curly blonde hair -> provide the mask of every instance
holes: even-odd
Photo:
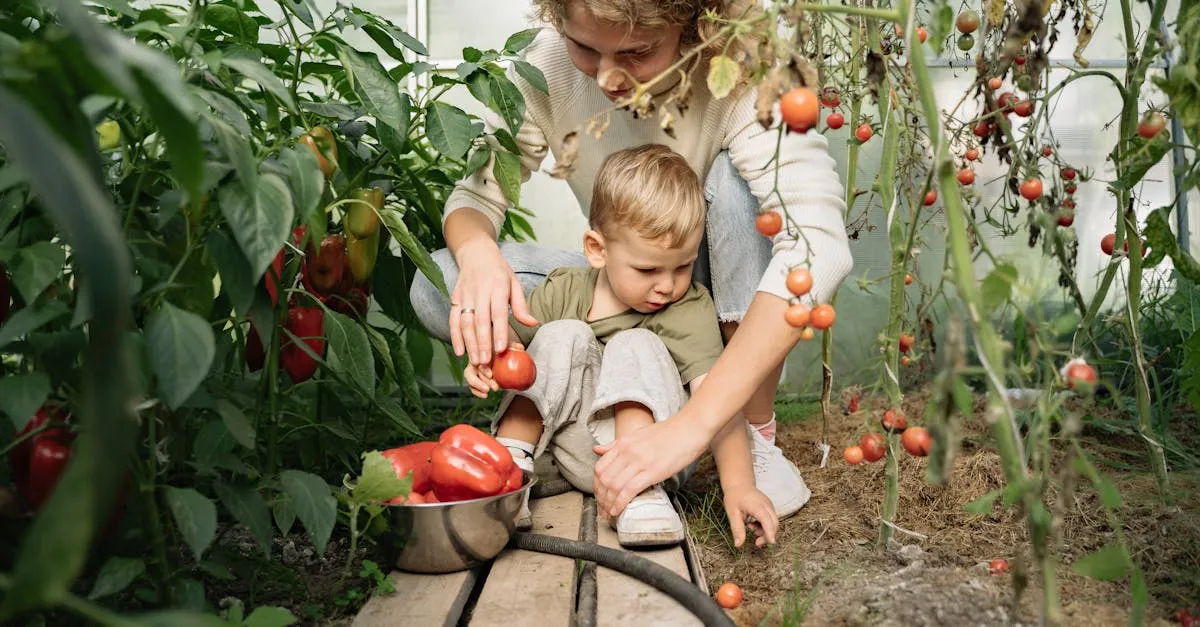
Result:
[[[720,29],[719,23],[703,18],[708,11],[722,18],[732,18],[742,16],[754,8],[754,0],[534,0],[536,15],[542,20],[561,30],[572,2],[580,2],[587,11],[600,21],[648,30],[683,25],[681,43],[686,49],[708,41],[709,50],[719,50],[726,42],[713,39]]]

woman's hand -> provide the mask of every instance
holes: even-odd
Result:
[[[509,306],[518,321],[528,326],[537,325],[536,321],[529,312],[523,289],[495,242],[488,240],[480,240],[475,243],[462,245],[456,253],[459,269],[459,276],[452,293],[449,324],[452,346],[456,355],[467,354],[472,365],[478,366],[490,363],[494,354],[503,351],[509,342]]]
[[[609,444],[595,447],[595,452],[602,456],[595,466],[594,493],[601,512],[605,511],[612,517],[619,515],[634,497],[650,486],[661,482],[682,470],[699,457],[708,448],[709,440],[704,431],[678,414],[671,419],[653,424],[621,437]]]

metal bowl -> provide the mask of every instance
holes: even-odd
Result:
[[[536,475],[525,471],[523,487],[510,493],[470,500],[443,503],[389,505],[391,522],[389,535],[396,557],[395,566],[402,570],[419,573],[444,573],[465,570],[489,561],[498,555],[507,544],[516,526],[516,520],[525,496],[536,481]]]

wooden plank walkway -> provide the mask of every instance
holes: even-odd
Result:
[[[523,550],[507,549],[490,564],[470,571],[441,575],[424,575],[395,571],[391,573],[397,593],[373,596],[353,621],[353,627],[416,626],[527,627],[587,625],[605,627],[624,625],[700,625],[699,621],[672,598],[624,574],[566,558]],[[531,502],[535,533],[595,542],[620,549],[615,532],[604,521],[597,524],[594,500],[575,491]],[[689,539],[685,544],[663,549],[634,551],[639,555],[669,568],[707,591]]]

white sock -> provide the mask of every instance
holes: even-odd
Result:
[[[514,438],[498,437],[495,439],[507,448],[515,461],[519,464],[532,463],[535,444],[528,443]]]

